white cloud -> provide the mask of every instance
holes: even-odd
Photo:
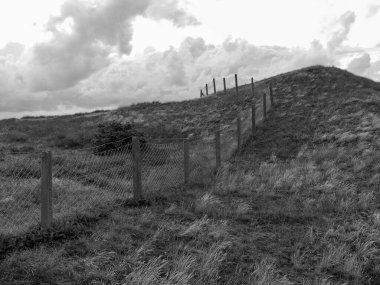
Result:
[[[179,27],[183,27],[191,25],[199,25],[200,23],[195,17],[190,15],[183,9],[179,7],[178,0],[161,0],[159,1],[153,1],[147,10],[146,13],[148,17],[157,20],[166,19],[172,21],[175,26]]]
[[[369,18],[373,17],[378,13],[380,9],[380,5],[378,5],[372,4],[374,5],[370,5],[368,8],[367,14],[367,18]]]
[[[50,41],[36,44],[33,48],[33,55],[29,64],[29,81],[32,91],[43,91],[64,89],[72,86],[110,64],[110,54],[116,52],[120,55],[130,54],[132,47],[131,42],[133,35],[132,21],[139,15],[145,15],[157,19],[168,19],[179,27],[196,24],[197,20],[178,7],[177,1],[171,0],[162,1],[142,0],[137,1],[131,0],[84,1],[68,0],[62,6],[60,15],[52,17],[46,26],[52,37]]]
[[[349,71],[358,75],[364,75],[367,70],[371,67],[371,58],[369,54],[368,53],[364,53],[362,56],[354,59],[348,64],[347,68]]]
[[[245,39],[228,37],[218,44],[209,44],[206,37],[187,37],[176,47],[170,47],[162,51],[151,48],[136,53],[136,56],[126,56],[131,53],[134,30],[132,23],[136,17],[149,17],[155,20],[167,19],[177,27],[198,25],[198,21],[193,16],[188,15],[177,0],[149,0],[135,1],[131,0],[83,1],[68,0],[64,3],[60,13],[51,17],[46,27],[50,34],[50,40],[36,44],[30,49],[16,43],[9,44],[0,50],[0,111],[20,112],[45,110],[50,113],[57,108],[79,110],[125,105],[136,102],[156,100],[164,101],[189,99],[199,96],[199,88],[211,82],[212,78],[232,75],[237,72],[240,77],[252,77],[259,79],[302,67],[316,64],[342,66],[340,60],[353,52],[364,54],[349,62],[349,69],[357,73],[379,79],[380,61],[371,62],[371,58],[363,53],[364,48],[347,46],[346,40],[356,19],[356,14],[351,11],[344,13],[327,29],[328,41],[315,40],[311,42],[309,47],[289,47],[270,45],[265,46],[252,43]]]
[[[342,15],[339,19],[338,22],[338,26],[336,31],[334,31],[330,39],[327,44],[328,48],[330,51],[334,51],[339,47],[341,46],[343,42],[347,39],[347,35],[349,34],[351,27],[355,21],[356,17],[354,12],[350,11],[348,11]]]

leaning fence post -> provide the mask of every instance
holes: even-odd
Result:
[[[208,96],[208,84],[206,84],[206,96]]]
[[[215,78],[213,78],[213,85],[214,91],[214,95],[216,95],[216,85]]]
[[[273,94],[273,90],[271,82],[269,85],[270,97],[271,104],[271,108],[274,108],[275,107],[274,103]]]
[[[227,79],[223,78],[224,92],[225,96],[227,94],[226,85],[226,80]]]
[[[236,95],[239,95],[238,84],[238,78],[236,73],[235,75],[235,83],[236,91]]]
[[[190,163],[189,141],[188,139],[184,139],[183,143],[184,159],[184,184],[187,185],[189,184],[190,165]]]
[[[41,160],[41,225],[42,229],[46,230],[51,228],[52,222],[52,154],[49,150],[48,152],[43,152]]]
[[[266,120],[267,116],[267,112],[266,99],[266,94],[264,91],[263,96],[263,120]]]
[[[137,200],[141,200],[142,198],[142,190],[141,171],[141,167],[140,146],[140,142],[138,137],[133,137],[132,140],[132,149],[133,169],[133,199]]]
[[[220,128],[219,126],[215,133],[215,141],[216,159],[216,170],[218,170],[221,166],[221,139]]]
[[[238,151],[240,152],[242,146],[241,139],[241,119],[239,115],[237,118],[237,135]]]

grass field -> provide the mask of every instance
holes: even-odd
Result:
[[[138,205],[119,200],[111,206],[104,204],[55,224],[52,233],[42,234],[35,232],[9,242],[0,263],[0,284],[311,284],[380,284],[380,84],[350,74],[335,68],[312,67],[272,78],[274,84],[277,104],[267,121],[258,128],[256,136],[250,138],[242,151],[225,164],[214,179],[188,188],[170,188],[151,193],[145,202]]]

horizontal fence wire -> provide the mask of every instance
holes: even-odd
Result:
[[[27,230],[32,225],[37,225],[40,220],[40,179],[41,177],[40,156],[36,155],[5,155],[0,162],[0,234],[20,234]]]

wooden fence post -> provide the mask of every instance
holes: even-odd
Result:
[[[214,95],[216,95],[216,85],[215,78],[213,78],[213,85],[214,91]]]
[[[251,108],[252,120],[252,135],[254,136],[256,133],[256,106],[255,101],[253,101],[252,104]]]
[[[269,85],[270,97],[271,104],[271,108],[274,108],[275,106],[273,96],[273,90],[271,82]]]
[[[241,150],[242,145],[241,140],[241,119],[239,115],[237,118],[237,138],[238,148],[238,152],[242,151]]]
[[[141,167],[140,146],[140,142],[138,137],[133,137],[132,140],[132,149],[133,169],[133,199],[136,200],[141,200],[142,198],[142,190],[141,171]]]
[[[253,100],[254,100],[255,95],[254,88],[254,81],[252,77],[251,79],[251,92]]]
[[[216,170],[218,170],[221,166],[221,139],[220,128],[218,127],[217,131],[215,133],[215,141],[216,159]]]
[[[226,80],[227,79],[223,78],[224,92],[225,96],[227,94],[226,85]]]
[[[190,156],[189,145],[189,141],[188,139],[184,139],[183,143],[184,157],[184,184],[187,185],[189,184],[190,168]]]
[[[41,163],[41,225],[42,229],[46,230],[51,228],[52,222],[52,164],[52,153],[49,151],[42,154]]]
[[[264,91],[263,96],[263,120],[265,121],[267,118],[267,113],[266,98],[266,94]]]
[[[256,103],[254,96],[255,98],[254,87],[254,82],[252,77],[251,79],[251,83],[252,101],[251,111],[252,119],[252,135],[255,135],[256,131],[256,106],[255,101]]]
[[[236,95],[239,95],[238,84],[238,78],[236,73],[235,75],[235,83],[236,91]]]
[[[208,96],[208,84],[206,84],[206,96]]]

